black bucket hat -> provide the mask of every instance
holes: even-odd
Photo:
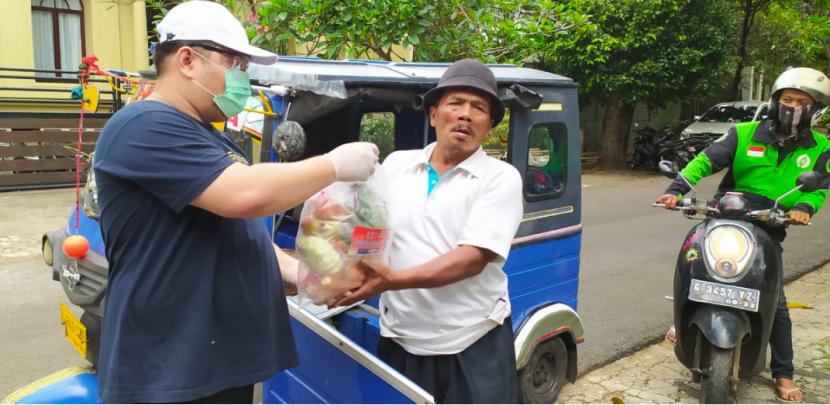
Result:
[[[440,98],[444,90],[455,88],[462,88],[478,90],[489,95],[491,99],[491,116],[493,120],[493,126],[498,125],[503,119],[505,112],[505,108],[503,103],[499,98],[497,94],[497,83],[493,72],[485,65],[479,61],[472,59],[462,59],[452,64],[444,73],[440,79],[436,87],[429,90],[424,96],[424,109],[428,111],[429,108],[436,105]]]

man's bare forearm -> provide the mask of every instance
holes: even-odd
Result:
[[[200,195],[194,200],[192,204],[221,216],[233,218],[249,218],[265,216],[292,208],[335,181],[335,170],[330,160],[323,155],[298,162],[284,163],[263,163],[250,166],[236,163],[226,168],[214,182]]]
[[[298,271],[299,261],[290,255],[274,243],[274,249],[278,262],[283,281],[296,285],[298,277]]]
[[[392,279],[393,289],[418,288],[433,288],[451,284],[481,273],[487,264],[496,258],[496,254],[486,249],[466,245],[462,245],[425,263],[397,272],[393,272]]]

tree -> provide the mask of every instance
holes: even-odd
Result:
[[[757,14],[767,8],[773,0],[738,0],[739,6],[742,16],[742,23],[740,29],[739,40],[737,48],[736,60],[736,64],[730,89],[730,95],[732,100],[738,100],[738,94],[743,70],[746,65],[747,59],[747,43]]]
[[[830,0],[815,0],[811,1],[795,0],[780,0],[769,5],[757,18],[755,26],[747,41],[747,62],[766,74],[769,83],[789,66],[809,66],[826,72],[830,70]]]
[[[805,52],[802,39],[800,34],[803,16],[798,7],[798,1],[771,4],[765,12],[758,16],[756,28],[749,38],[747,45],[747,61],[761,71],[768,74],[767,81],[771,82],[776,76],[790,66],[798,66],[804,64]]]
[[[605,104],[601,133],[600,167],[612,169],[625,167],[628,136],[635,105],[640,101],[658,107],[667,103],[704,95],[711,91],[726,70],[731,68],[728,49],[729,31],[722,28],[732,26],[734,14],[730,13],[728,0],[634,0],[622,2],[611,0],[572,0],[569,5],[575,13],[589,16],[593,24],[582,26],[550,43],[543,54],[543,64],[550,70],[572,77],[582,84],[581,96],[600,100]]]
[[[487,9],[475,10],[467,30],[458,30],[463,33],[473,31],[482,33],[475,37],[480,40],[475,47],[460,41],[455,42],[475,51],[471,56],[490,62],[509,63],[523,65],[540,66],[545,53],[551,44],[568,35],[573,31],[589,27],[592,23],[588,16],[571,7],[569,2],[553,0],[505,0],[494,2]]]
[[[450,62],[466,57],[473,57],[489,62],[513,62],[534,61],[534,56],[526,53],[541,47],[528,45],[534,41],[550,40],[550,36],[569,29],[582,21],[564,12],[567,7],[554,0],[533,1],[529,0],[447,0],[438,2],[427,0],[353,0],[343,1],[321,0],[264,0],[258,10],[258,29],[254,43],[269,35],[278,42],[294,38],[303,45],[298,51],[311,55],[332,59],[347,58],[404,59],[410,55],[401,53],[401,47],[411,49],[413,60]]]
[[[830,72],[830,0],[813,0],[811,1],[804,1],[797,9],[800,13],[801,17],[797,35],[797,40],[802,58],[800,65],[812,66],[827,73]]]
[[[337,1],[323,0],[265,0],[258,9],[259,25],[267,28],[267,32],[259,32],[260,37],[270,32],[276,33],[275,39],[285,41],[291,38],[304,45],[306,54],[332,59],[344,58],[379,58],[387,60],[408,58],[397,46],[418,45],[432,24],[440,6],[426,0],[401,1],[389,0],[364,1],[360,0]]]

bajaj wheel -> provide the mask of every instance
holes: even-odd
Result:
[[[733,363],[734,353],[734,349],[722,349],[707,343],[708,349],[708,366],[702,376],[701,381],[701,394],[700,403],[729,403],[730,379]]]
[[[520,400],[525,403],[550,404],[554,402],[565,380],[568,361],[568,353],[565,345],[560,338],[552,338],[542,343],[535,348],[526,366],[520,371],[518,375]]]

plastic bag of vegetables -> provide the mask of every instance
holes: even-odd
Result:
[[[298,278],[298,294],[300,307],[312,303],[319,305],[330,303],[350,289],[358,288],[364,276],[351,265],[363,258],[386,263],[386,246],[389,236],[386,202],[382,194],[385,189],[383,177],[378,166],[374,175],[366,182],[336,182],[314,195],[306,201],[301,212],[300,225],[296,241],[296,250],[300,263]]]

